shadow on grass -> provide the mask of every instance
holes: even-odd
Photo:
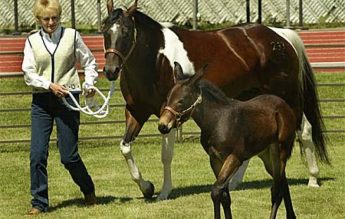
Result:
[[[203,193],[211,193],[212,184],[208,184],[206,185],[196,185],[184,187],[180,187],[173,190],[169,197],[170,200],[176,199],[180,197],[200,194]],[[248,182],[244,182],[234,191],[253,189],[259,189],[270,188],[272,184],[272,179],[264,179],[262,180],[256,180]],[[66,200],[56,205],[49,208],[49,213],[62,208],[73,206],[82,207],[86,207],[84,203],[84,199],[79,198],[75,199]],[[97,203],[103,205],[118,201],[121,203],[125,203],[133,200],[135,198],[129,197],[125,197],[103,196],[98,196],[97,199]],[[302,185],[307,186],[308,182],[308,179],[303,179],[290,178],[288,181],[289,186],[295,186]],[[336,178],[324,177],[318,179],[322,187],[322,182],[330,181],[334,181]],[[146,199],[142,197],[138,197],[137,199],[145,199],[146,202],[155,202],[157,197],[150,199]]]
[[[199,185],[184,187],[182,187],[174,189],[169,197],[169,199],[175,199],[179,197],[204,193],[209,193],[211,192],[212,184],[207,184],[209,185]],[[272,180],[270,179],[264,179],[262,180],[256,180],[248,182],[243,182],[235,191],[251,189],[257,189],[270,188],[272,185]],[[303,179],[289,178],[288,181],[289,186],[303,185],[307,186],[308,182],[308,179]],[[323,178],[319,178],[318,180],[322,187],[322,183],[328,181],[334,181],[335,179],[336,178],[324,177]]]
[[[84,199],[80,198],[75,198],[77,199],[72,199],[63,201],[55,206],[53,206],[49,208],[49,212],[52,212],[61,208],[70,207],[70,206],[85,207],[89,207],[85,205]],[[98,196],[97,199],[97,204],[103,205],[108,204],[113,202],[118,201],[121,203],[125,203],[130,201],[134,199],[130,197],[123,197],[105,196]]]

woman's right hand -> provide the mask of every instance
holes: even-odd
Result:
[[[55,94],[56,96],[61,98],[62,97],[66,97],[64,96],[68,95],[68,89],[61,85],[54,83],[50,83],[49,89],[53,92],[54,96]]]

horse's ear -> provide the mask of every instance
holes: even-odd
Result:
[[[134,12],[138,9],[137,5],[137,1],[139,0],[135,0],[134,4],[128,8],[128,9],[126,13],[127,16],[132,16]]]
[[[107,6],[108,14],[109,16],[113,10],[113,0],[108,0],[107,2]]]
[[[184,74],[181,66],[178,62],[174,62],[174,72],[173,70],[174,76],[174,81],[175,83],[180,80],[184,79]]]
[[[207,68],[208,64],[205,64],[203,67],[198,70],[194,76],[190,79],[189,83],[192,84],[196,84],[201,80],[205,73]]]

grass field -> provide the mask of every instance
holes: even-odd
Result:
[[[49,180],[50,211],[36,218],[173,218],[213,218],[213,211],[210,190],[215,179],[209,166],[208,157],[201,147],[197,138],[187,138],[181,143],[175,144],[175,153],[172,169],[174,189],[169,200],[160,202],[153,200],[145,200],[135,183],[131,179],[126,165],[119,149],[119,140],[104,140],[80,141],[80,153],[95,183],[99,204],[93,207],[84,207],[82,203],[82,195],[66,171],[60,163],[58,151],[55,143],[51,142],[48,166]],[[307,187],[308,173],[306,166],[300,157],[298,143],[292,156],[287,165],[287,173],[292,199],[297,217],[304,219],[345,218],[345,179],[344,162],[345,148],[345,133],[329,133],[328,149],[331,158],[332,166],[320,165],[320,182],[322,186],[317,189]],[[29,142],[19,144],[0,144],[0,218],[28,218],[23,215],[30,207],[29,168]],[[253,158],[250,163],[244,179],[244,183],[235,191],[231,192],[233,218],[268,218],[270,211],[270,190],[271,180],[258,158]],[[144,178],[153,182],[158,193],[162,182],[162,165],[160,161],[160,138],[138,138],[133,145],[133,153]],[[123,124],[81,127],[81,135],[92,135],[96,132],[100,135],[107,135],[111,133],[123,134]],[[0,117],[0,126],[14,123],[26,125],[29,121],[29,112],[1,112]],[[0,109],[30,106],[30,95],[0,97]],[[335,98],[340,100],[345,98],[345,86],[336,87],[320,86],[319,91],[320,98],[325,99]],[[345,106],[344,101],[331,102],[325,101],[321,103],[323,115],[345,115]],[[1,92],[5,92],[29,90],[20,79],[11,78],[7,79],[0,78]],[[0,139],[24,139],[29,138],[30,129],[26,128],[19,129],[0,129]],[[339,74],[317,74],[317,82],[322,83],[343,83],[345,79],[345,73]],[[325,119],[327,130],[343,129],[344,119]],[[121,109],[112,109],[109,119],[123,119],[123,113]],[[156,123],[149,123],[144,128],[143,133],[157,132]],[[278,218],[285,218],[285,211],[283,203],[278,211]],[[195,130],[195,126],[190,121],[184,130]],[[113,101],[120,101],[121,97],[118,93]],[[83,116],[82,120],[92,121],[92,118]],[[107,82],[100,81],[101,86],[107,86]]]

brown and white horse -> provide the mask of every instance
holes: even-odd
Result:
[[[152,183],[143,179],[142,175],[134,160],[131,150],[131,144],[138,135],[144,124],[152,114],[159,117],[165,105],[167,95],[174,83],[173,70],[175,60],[180,63],[185,72],[192,74],[205,63],[209,64],[207,71],[204,78],[213,82],[229,97],[245,100],[261,94],[274,94],[282,98],[290,105],[294,112],[299,124],[302,120],[302,115],[305,114],[312,127],[312,138],[316,146],[317,155],[324,161],[329,162],[322,132],[323,124],[320,114],[313,73],[306,56],[302,41],[294,31],[271,28],[258,24],[247,24],[211,31],[192,31],[170,25],[164,25],[157,22],[137,9],[137,1],[127,9],[113,8],[113,0],[107,0],[108,17],[104,20],[102,29],[104,37],[105,57],[106,61],[104,72],[109,80],[116,80],[121,72],[120,81],[121,90],[126,103],[126,130],[120,147],[129,167],[132,178],[139,186],[145,197],[151,197],[154,193],[154,187]],[[164,167],[164,182],[158,199],[166,199],[172,190],[171,167],[175,137],[175,132],[173,131],[163,136],[162,149],[162,160]]]

